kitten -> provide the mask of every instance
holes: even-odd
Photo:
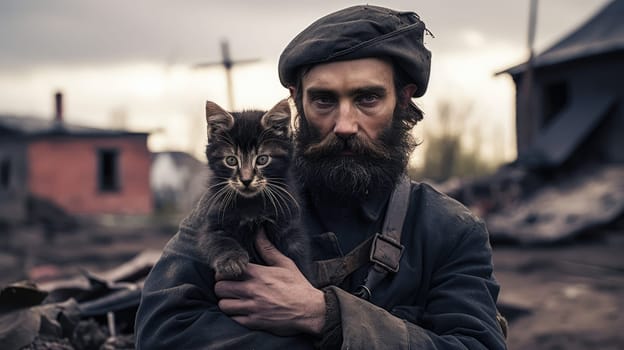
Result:
[[[230,114],[211,101],[206,102],[206,118],[208,126],[208,142],[206,153],[211,174],[211,182],[207,193],[210,203],[208,208],[206,226],[201,234],[200,247],[207,255],[209,263],[217,275],[227,279],[239,278],[249,262],[263,263],[256,252],[254,244],[258,229],[263,226],[269,240],[284,254],[294,260],[304,274],[308,271],[308,260],[307,240],[299,223],[300,209],[291,177],[291,161],[294,149],[290,124],[291,116],[288,100],[283,100],[268,112],[248,111]]]

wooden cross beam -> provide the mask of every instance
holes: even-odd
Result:
[[[222,60],[218,62],[213,62],[199,63],[194,65],[192,68],[199,69],[221,65],[225,68],[228,97],[229,110],[233,111],[235,107],[232,78],[231,74],[231,70],[234,65],[248,64],[253,63],[260,61],[260,59],[255,59],[233,60],[231,58],[229,47],[229,42],[225,39],[221,41],[221,48]]]

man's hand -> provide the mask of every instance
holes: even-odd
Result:
[[[260,231],[256,243],[257,250],[268,266],[259,265],[250,263],[244,273],[242,281],[220,280],[215,284],[215,293],[220,300],[218,304],[219,308],[237,322],[251,329],[264,330],[283,336],[294,335],[300,333],[319,335],[325,322],[325,302],[323,292],[313,287],[299,270],[293,261],[277,250],[266,237],[264,231]]]

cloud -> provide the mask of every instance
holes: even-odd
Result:
[[[269,0],[259,1],[237,0],[114,0],[100,1],[66,0],[42,1],[0,0],[0,112],[50,116],[52,111],[52,93],[58,88],[66,92],[68,119],[88,125],[107,126],[114,110],[122,110],[128,115],[128,125],[136,130],[164,129],[151,144],[158,149],[193,147],[183,133],[187,130],[203,130],[202,103],[208,98],[227,105],[222,69],[190,70],[192,64],[220,60],[219,41],[228,38],[233,59],[261,58],[263,62],[247,67],[241,66],[234,69],[235,99],[239,108],[267,108],[286,95],[285,89],[279,85],[276,72],[277,58],[289,41],[306,26],[327,13],[361,2],[353,0]],[[427,36],[425,42],[433,54],[431,87],[422,102],[427,112],[429,102],[449,91],[449,86],[472,97],[479,92],[490,95],[491,108],[482,112],[512,122],[512,90],[499,81],[492,83],[491,73],[523,61],[529,1],[463,0],[443,0],[415,3],[411,0],[385,0],[383,5],[400,10],[415,10],[436,37]],[[608,0],[550,0],[540,3],[537,43],[551,42],[581,23]]]
[[[275,61],[281,50],[294,35],[314,20],[327,13],[357,3],[351,0],[305,0],[296,2],[281,0],[247,1],[239,0],[189,0],[181,1],[159,0],[118,0],[96,1],[66,0],[42,1],[2,0],[0,4],[0,46],[3,52],[0,56],[0,70],[47,65],[63,66],[105,64],[124,62],[182,62],[191,64],[197,61],[211,61],[219,59],[219,40],[229,37],[233,56],[241,58],[259,57]],[[458,0],[444,0],[416,4],[407,0],[388,0],[383,5],[402,10],[416,10],[437,38],[428,41],[439,47],[449,47],[457,41],[457,28],[468,28],[479,31],[484,36],[524,44],[529,1],[502,2],[493,0],[477,0],[469,2]],[[540,19],[539,26],[550,32],[561,23],[574,23],[589,15],[588,8],[594,8],[607,0],[597,1],[589,5],[580,0],[551,0],[540,5]],[[563,10],[567,15],[554,14]]]
[[[462,41],[469,47],[476,48],[484,46],[487,42],[485,36],[479,31],[475,29],[464,29],[460,31],[459,35]]]
[[[246,9],[240,1],[221,2],[217,6],[215,1],[191,1],[177,2],[156,0],[118,1],[76,1],[64,0],[36,2],[13,0],[3,0],[0,4],[0,47],[4,48],[0,59],[0,66],[22,67],[46,65],[62,65],[103,64],[133,61],[163,62],[174,59],[183,61],[212,60],[219,58],[219,41],[223,38],[232,38],[232,53],[244,58],[249,55],[276,56],[277,47],[283,47],[292,34],[281,29],[289,17],[281,18],[275,10],[276,1],[250,2]]]

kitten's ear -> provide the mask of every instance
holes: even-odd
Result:
[[[225,130],[229,130],[234,124],[234,119],[232,115],[223,109],[215,103],[211,101],[206,101],[206,118],[209,138],[213,133]]]
[[[272,129],[274,133],[281,136],[282,135],[290,136],[291,129],[290,127],[291,117],[291,113],[289,101],[285,99],[281,101],[269,111],[263,115],[261,121],[261,125],[266,129]]]

